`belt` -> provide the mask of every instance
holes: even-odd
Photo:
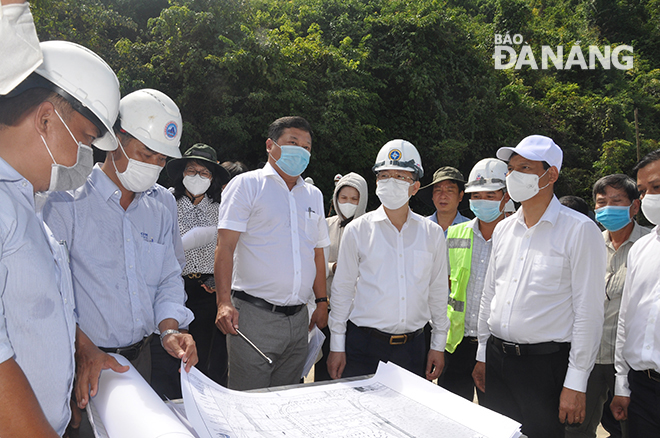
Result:
[[[650,379],[656,382],[660,382],[660,373],[656,372],[657,371],[650,369],[648,369],[641,372]]]
[[[192,280],[197,279],[201,282],[203,282],[209,277],[213,275],[213,274],[192,273],[191,273],[183,276],[185,278]]]
[[[99,349],[107,353],[114,353],[119,354],[123,356],[130,361],[137,359],[137,358],[144,347],[148,344],[151,339],[153,335],[145,337],[140,341],[136,343],[126,347],[115,348],[111,348],[99,347]]]
[[[245,301],[263,309],[273,312],[281,313],[287,316],[293,315],[299,312],[306,304],[302,304],[291,306],[280,306],[274,305],[265,300],[248,294],[243,291],[237,290],[232,290],[232,296],[243,301]]]
[[[534,344],[519,344],[505,341],[494,336],[490,336],[494,344],[497,348],[502,350],[504,354],[517,356],[536,355],[542,355],[555,353],[560,351],[565,347],[569,347],[570,343],[547,342]]]
[[[389,334],[373,328],[361,326],[357,326],[352,322],[348,320],[348,324],[352,325],[361,330],[367,333],[371,336],[375,338],[383,341],[391,345],[401,345],[405,344],[420,335],[424,332],[423,327],[413,332],[401,334]]]

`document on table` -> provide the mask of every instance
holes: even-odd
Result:
[[[459,397],[395,365],[381,363],[375,376],[369,379],[262,393],[249,393],[230,390],[218,385],[194,368],[188,373],[181,373],[182,389],[186,414],[200,438],[244,438],[282,436],[306,438],[381,438],[385,437],[402,438],[437,438],[440,430],[443,437],[462,438],[516,438],[520,436],[520,424],[508,418]]]

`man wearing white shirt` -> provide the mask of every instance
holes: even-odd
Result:
[[[605,247],[598,227],[587,217],[561,205],[552,192],[562,164],[562,151],[549,137],[534,135],[524,139],[514,148],[499,148],[497,157],[508,162],[507,189],[512,199],[523,204],[517,213],[501,222],[493,232],[493,247],[482,299],[478,328],[479,345],[474,373],[475,384],[486,393],[484,405],[522,423],[522,432],[531,437],[564,437],[564,423],[582,423],[585,413],[585,392],[590,371],[593,367],[602,332],[604,283],[606,259]]]
[[[409,207],[409,198],[418,191],[423,170],[418,152],[412,144],[404,140],[392,140],[381,148],[373,169],[377,175],[377,194],[383,205],[376,210],[365,214],[347,225],[342,240],[332,287],[330,325],[331,336],[328,372],[333,379],[375,373],[379,361],[390,361],[430,380],[438,378],[444,366],[444,352],[449,324],[447,317],[447,252],[443,230],[440,226],[412,212]],[[431,319],[431,348],[427,358],[423,327]]]
[[[307,121],[300,117],[284,117],[273,122],[269,128],[266,146],[269,157],[264,168],[239,175],[230,181],[224,191],[219,212],[218,235],[214,269],[216,281],[218,309],[216,324],[225,334],[237,335],[237,328],[272,360],[272,365],[239,336],[228,336],[229,371],[228,386],[233,389],[244,390],[297,383],[300,379],[307,353],[308,328],[326,327],[328,307],[325,283],[325,263],[323,247],[330,245],[324,213],[323,198],[320,190],[304,181],[300,176],[309,162],[312,145],[312,130]],[[317,307],[309,320],[306,304],[314,294]]]
[[[660,278],[658,274],[660,267],[660,260],[658,256],[660,248],[660,169],[660,150],[656,150],[643,158],[634,169],[637,173],[637,185],[642,198],[642,211],[649,221],[656,225],[650,233],[642,237],[634,244],[629,253],[627,274],[621,302],[618,325],[615,358],[616,375],[615,396],[610,407],[617,420],[628,420],[629,437],[660,437]]]

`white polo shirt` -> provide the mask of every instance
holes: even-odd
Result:
[[[299,177],[293,189],[289,190],[285,182],[268,162],[264,168],[241,174],[232,179],[223,192],[219,213],[218,228],[241,232],[234,254],[234,262],[232,278],[232,289],[240,290],[276,305],[295,305],[307,303],[313,294],[312,288],[316,273],[314,258],[314,249],[330,246],[327,226],[324,216],[323,198],[320,190]]]
[[[598,350],[603,327],[606,259],[606,250],[600,231],[594,222],[586,216],[564,206],[554,196],[538,223],[529,229],[524,222],[523,209],[498,224],[493,233],[493,247],[482,298],[479,321],[479,347],[476,359],[485,363],[485,345],[490,334],[509,342],[529,344],[553,341],[571,343],[569,365],[564,384],[567,388],[584,392]]]

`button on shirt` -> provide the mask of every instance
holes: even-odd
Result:
[[[341,241],[336,271],[332,287],[329,322],[331,333],[331,351],[344,352],[346,325],[348,318],[358,326],[370,327],[392,334],[401,334],[415,331],[422,328],[430,319],[432,328],[431,349],[444,352],[449,324],[447,316],[448,279],[447,268],[448,263],[446,244],[442,228],[409,210],[407,219],[400,231],[392,224],[381,205],[377,210],[364,214],[347,225]]]
[[[48,421],[58,434],[63,434],[70,417],[69,401],[74,378],[74,343],[76,330],[73,295],[67,257],[66,247],[53,239],[51,233],[35,213],[33,186],[2,159],[0,161],[0,316],[0,363],[13,357],[25,374]]]
[[[554,196],[539,222],[529,229],[524,222],[523,209],[498,224],[493,234],[493,247],[482,299],[479,322],[479,346],[476,359],[485,363],[486,342],[490,334],[509,342],[531,344],[553,341],[558,342],[571,342],[569,365],[564,384],[568,389],[585,392],[589,373],[593,367],[601,336],[603,324],[603,303],[606,254],[601,234],[595,223],[586,216],[564,207]]]
[[[615,395],[630,396],[627,376],[630,369],[641,371],[650,369],[660,373],[660,277],[658,273],[660,269],[660,227],[656,226],[649,234],[640,238],[631,249],[628,256],[628,270],[621,302],[618,325],[615,362],[616,376]]]
[[[172,192],[159,184],[156,184],[148,191],[150,196],[160,200],[171,213],[173,220],[173,227],[172,231],[175,255],[182,269],[185,269],[186,259],[180,232],[179,233],[178,219],[178,209],[177,202],[172,193]]]
[[[469,225],[473,230],[474,234],[471,261],[471,269],[466,291],[466,302],[465,321],[464,336],[477,337],[478,322],[481,298],[490,257],[492,239],[487,242],[479,230],[478,219],[473,219]]]
[[[634,222],[634,227],[628,239],[615,250],[610,238],[609,232],[606,229],[603,234],[607,250],[606,291],[606,295],[604,299],[605,307],[605,317],[600,347],[596,360],[596,364],[614,364],[616,336],[618,323],[618,317],[623,289],[627,270],[627,258],[630,249],[637,240],[650,232],[650,229],[641,226]]]
[[[81,328],[97,346],[112,348],[124,347],[137,342],[156,331],[158,323],[168,318],[176,319],[180,326],[187,326],[193,319],[192,313],[184,304],[186,299],[181,272],[173,247],[171,212],[149,191],[137,193],[126,211],[120,205],[121,191],[96,164],[84,186],[73,192],[53,192],[43,208],[44,218],[58,240],[65,240],[69,247],[78,321]]]
[[[315,249],[329,246],[328,230],[324,216],[323,198],[319,189],[299,177],[293,189],[289,190],[285,182],[268,162],[264,168],[241,174],[232,179],[223,192],[219,215],[218,228],[241,232],[234,254],[232,289],[242,290],[249,294],[263,299],[275,305],[289,306],[307,303],[313,294],[312,287],[316,276]]]

